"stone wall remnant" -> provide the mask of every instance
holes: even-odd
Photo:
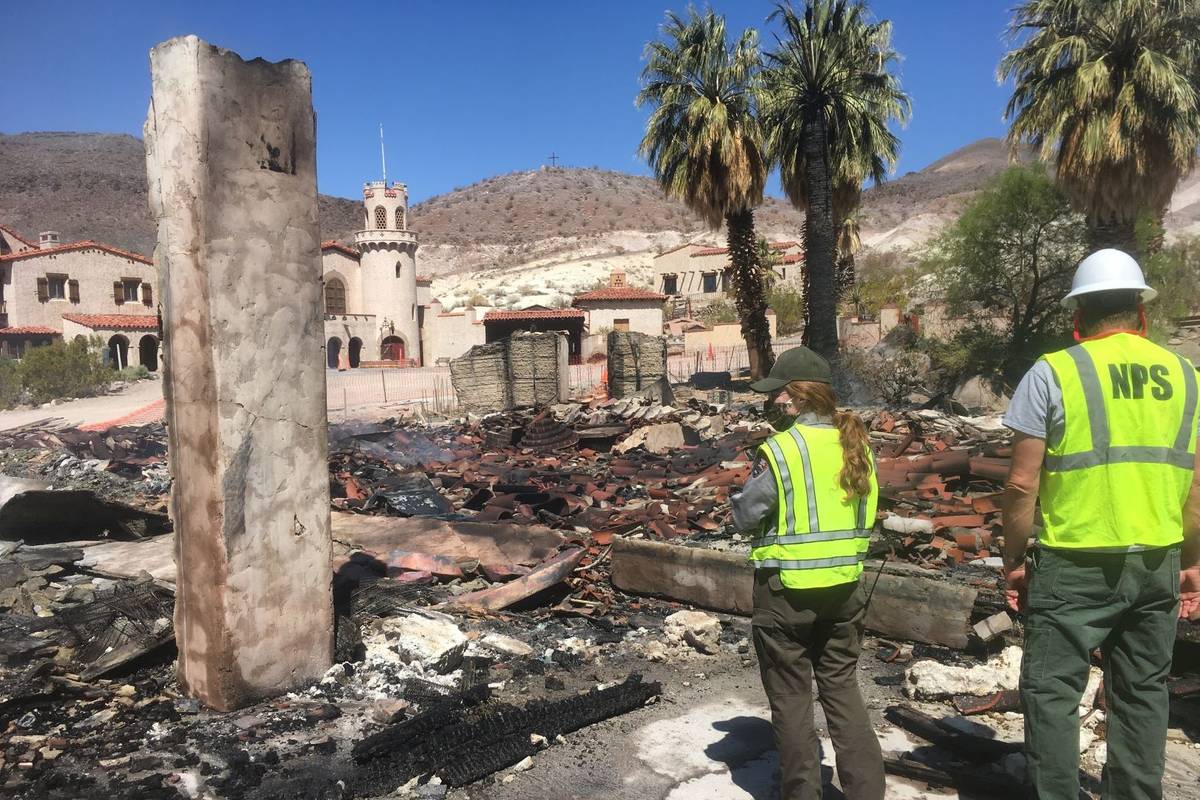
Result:
[[[214,708],[229,709],[311,683],[327,671],[332,655],[331,551],[320,259],[315,176],[315,130],[309,70],[300,61],[248,61],[189,35],[164,42],[151,50],[152,99],[145,130],[150,206],[159,228],[155,260],[159,270],[165,337],[164,389],[173,485],[170,508],[176,530],[178,675],[187,692]]]
[[[623,331],[609,332],[607,341],[609,394],[614,398],[624,398],[641,392],[667,380],[667,342],[666,337]]]
[[[462,356],[450,362],[451,380],[460,404],[467,409],[482,411],[498,411],[530,407],[539,407],[561,402],[569,397],[568,339],[565,335],[555,332],[519,332],[501,341],[474,346]]]

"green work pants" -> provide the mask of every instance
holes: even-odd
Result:
[[[1088,676],[1091,651],[1099,647],[1103,657],[1107,711],[1107,762],[1103,775],[1102,795],[1105,800],[1147,800],[1161,798],[1168,713],[1167,678],[1171,665],[1179,602],[1180,551],[1176,546],[1133,553],[1084,553],[1042,547],[1035,551],[1030,577],[1021,691],[1025,720],[1026,749],[1033,794],[1039,800],[1077,800],[1079,789],[1079,706]]]
[[[814,676],[835,752],[838,773],[846,800],[883,800],[885,776],[881,751],[857,682],[858,663],[865,612],[865,597],[858,581],[828,588],[796,590],[781,586],[777,573],[755,572],[753,634],[764,688],[768,697],[782,774],[780,800],[819,800],[822,793],[819,744],[815,728],[812,685]]]

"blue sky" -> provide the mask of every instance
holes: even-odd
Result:
[[[379,178],[378,125],[386,128],[389,178],[406,181],[415,201],[500,173],[537,168],[555,151],[563,164],[647,173],[636,152],[647,111],[634,107],[644,43],[656,36],[666,8],[685,10],[687,2],[510,0],[506,2],[383,0],[374,3],[258,0],[253,2],[0,0],[7,34],[0,55],[0,132],[77,131],[140,133],[149,98],[148,50],[158,41],[191,33],[247,57],[298,58],[310,65],[318,123],[318,179],[321,192],[356,198],[364,180]],[[898,173],[918,169],[978,137],[1004,135],[1002,112],[1008,93],[994,79],[1012,0],[874,0],[868,5],[876,16],[893,20],[903,86],[913,96],[914,118],[900,134],[904,145]],[[730,29],[757,27],[767,47],[774,40],[766,19],[774,4],[757,0],[727,0],[711,4],[728,17]]]

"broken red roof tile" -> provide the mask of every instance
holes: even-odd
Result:
[[[0,256],[0,261],[8,262],[57,254],[65,252],[93,249],[153,266],[153,261],[142,255],[109,245],[89,240],[80,241],[44,248],[38,248]]]
[[[109,314],[63,314],[61,318],[95,329],[134,330],[156,331],[158,327],[157,317],[153,315]]]

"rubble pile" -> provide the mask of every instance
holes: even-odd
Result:
[[[29,478],[0,492],[0,530],[12,509],[36,523],[56,503],[78,517],[112,511],[116,520],[82,536],[58,522],[0,544],[0,782],[6,796],[64,798],[95,794],[115,797],[342,798],[401,794],[432,799],[481,780],[509,783],[571,731],[641,708],[662,690],[655,680],[682,673],[688,687],[716,662],[752,669],[748,614],[747,540],[731,528],[729,496],[747,479],[756,447],[773,433],[749,395],[676,386],[670,392],[443,419],[350,423],[330,428],[329,471],[334,546],[335,665],[309,688],[232,713],[209,712],[184,696],[173,675],[173,541],[164,517],[165,441],[162,426],[89,433],[40,427],[3,434],[3,471]],[[865,412],[881,483],[880,512],[865,581],[874,598],[866,625],[897,640],[879,640],[875,684],[888,695],[887,722],[928,743],[887,758],[890,773],[992,796],[1016,796],[1022,775],[1016,682],[1021,626],[1003,610],[999,589],[999,493],[1010,455],[1007,434],[996,420],[917,410]],[[1088,705],[1084,737],[1091,767],[1103,762],[1103,711]],[[1171,682],[1174,697],[1200,696],[1200,681],[1185,677]],[[675,578],[689,583],[695,599],[659,589]],[[616,589],[618,558],[629,572]]]
[[[903,412],[877,411],[870,420],[870,436],[876,455],[881,494],[882,529],[896,535],[888,537],[897,554],[917,563],[931,566],[970,563],[996,568],[1001,565],[1000,509],[1001,489],[1011,459],[1010,434],[995,418],[963,418],[928,409]]]

